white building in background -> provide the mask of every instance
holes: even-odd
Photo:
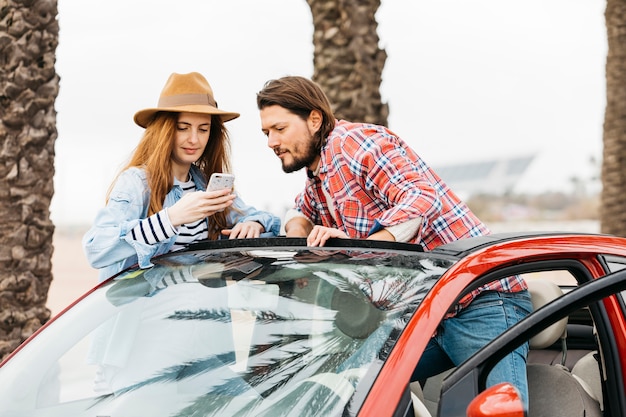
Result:
[[[506,158],[476,162],[472,162],[434,167],[437,173],[457,195],[464,199],[477,194],[490,194],[501,195],[512,192],[535,158],[535,154],[529,155],[505,159]]]

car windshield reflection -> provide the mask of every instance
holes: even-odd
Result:
[[[37,372],[26,373],[7,364],[0,375],[0,415],[23,416],[54,416],[83,415],[88,409],[91,415],[115,415],[126,412],[168,416],[217,415],[293,416],[340,414],[366,375],[375,376],[411,315],[450,263],[424,254],[365,251],[248,251],[225,250],[175,253],[159,258],[152,269],[127,271],[94,292],[17,353],[37,363]],[[46,336],[51,328],[68,336],[62,340]]]

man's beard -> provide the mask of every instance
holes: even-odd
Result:
[[[282,168],[285,173],[289,173],[294,172],[311,165],[315,159],[319,156],[320,151],[315,145],[312,137],[311,140],[307,142],[306,147],[299,157],[291,153],[293,160],[288,164],[283,161]],[[299,151],[296,148],[295,151]]]

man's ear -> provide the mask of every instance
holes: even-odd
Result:
[[[321,112],[318,110],[313,109],[310,113],[307,119],[307,124],[309,128],[310,132],[317,133],[321,127],[323,121],[323,117]]]

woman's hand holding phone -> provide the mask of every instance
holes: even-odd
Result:
[[[210,193],[214,191],[218,191],[228,190],[233,191],[234,185],[235,176],[231,174],[225,173],[213,173],[210,178],[209,183],[207,187],[207,193]],[[223,208],[217,211],[222,211],[226,208]]]
[[[232,205],[236,195],[232,193],[232,189],[223,189],[221,190],[204,192],[200,191],[184,194],[183,197],[167,210],[170,221],[175,228],[186,223],[191,223],[219,212]]]

